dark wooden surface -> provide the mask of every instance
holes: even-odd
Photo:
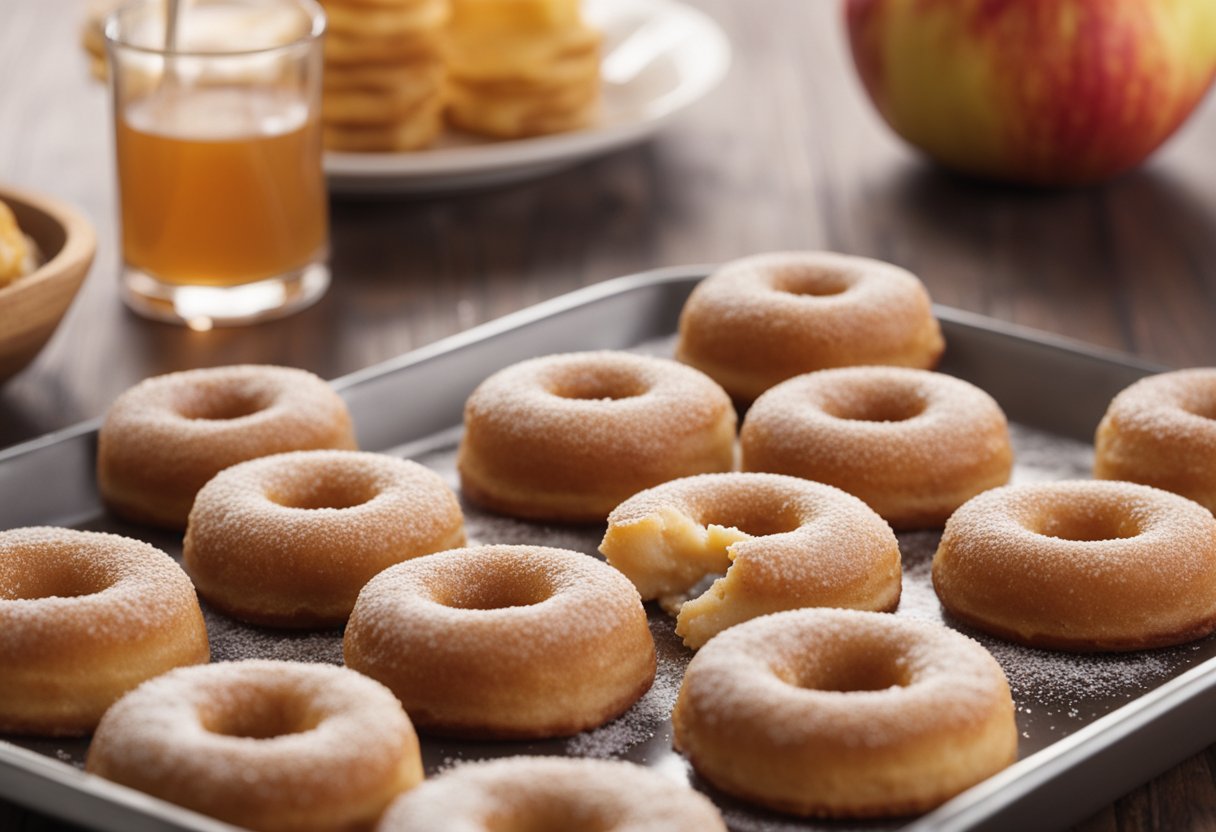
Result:
[[[116,394],[148,375],[184,368],[240,362],[281,363],[334,377],[591,282],[662,265],[716,261],[778,248],[825,248],[889,259],[919,273],[937,301],[1177,365],[1216,364],[1216,95],[1146,167],[1101,188],[1048,193],[989,187],[954,179],[925,164],[888,132],[865,100],[848,62],[835,3],[824,0],[695,0],[725,26],[736,47],[735,66],[724,85],[655,141],[530,184],[455,198],[333,202],[334,286],[321,304],[291,319],[252,328],[199,333],[137,319],[117,301],[112,143],[106,93],[88,78],[77,40],[81,0],[0,1],[0,182],[47,192],[82,207],[97,226],[101,245],[93,272],[57,334],[32,367],[0,389],[0,447],[101,414]],[[1116,802],[1079,827],[1087,832],[1216,828],[1215,751],[1211,748]],[[67,828],[0,802],[0,830],[45,831]]]

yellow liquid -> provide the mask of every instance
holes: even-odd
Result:
[[[199,90],[160,90],[124,106],[118,121],[116,138],[125,262],[169,284],[231,286],[273,277],[307,265],[323,252],[327,238],[327,206],[320,160],[320,125],[295,94],[239,88],[211,88]]]

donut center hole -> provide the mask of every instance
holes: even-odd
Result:
[[[249,416],[267,409],[271,403],[268,396],[253,391],[237,389],[210,389],[197,391],[178,402],[178,413],[185,418],[193,420],[220,421],[233,420]]]
[[[883,691],[895,687],[906,687],[910,682],[910,674],[904,662],[887,650],[880,649],[875,651],[857,651],[856,655],[848,656],[842,655],[830,656],[813,666],[787,670],[783,673],[779,671],[778,676],[791,685],[808,690],[847,693]]]
[[[549,391],[555,396],[568,399],[596,401],[629,399],[640,396],[647,392],[648,386],[640,379],[630,373],[605,371],[577,372],[568,374],[554,381],[549,387]]]
[[[315,728],[321,720],[309,712],[308,706],[289,695],[266,695],[243,697],[237,706],[202,715],[202,724],[207,731],[219,735],[246,739],[265,740],[307,732]]]
[[[857,395],[840,396],[827,399],[823,404],[823,410],[830,415],[843,420],[868,422],[889,423],[906,421],[921,415],[926,410],[927,402],[919,391],[903,389],[880,388],[864,391]]]
[[[775,276],[773,286],[778,291],[793,295],[811,297],[828,297],[842,294],[851,287],[852,281],[840,271],[823,268],[801,267],[787,267],[778,271]]]
[[[96,594],[110,587],[113,583],[104,576],[74,569],[49,570],[35,568],[17,569],[13,573],[0,576],[0,600],[37,600],[51,598],[78,598]]]
[[[1184,401],[1181,406],[1187,412],[1202,419],[1216,420],[1216,391],[1202,390],[1196,390],[1188,401]]]
[[[763,500],[741,508],[735,507],[730,510],[715,510],[704,515],[697,521],[708,529],[713,526],[736,530],[750,537],[761,537],[786,533],[796,530],[801,524],[799,518],[785,506],[777,505],[765,505]]]
[[[289,487],[268,494],[271,501],[287,508],[310,510],[319,510],[323,509],[338,510],[357,507],[371,501],[379,491],[372,482],[343,476],[322,476],[315,479],[303,479]]]
[[[490,832],[569,832],[574,829],[583,832],[608,832],[616,827],[617,823],[604,816],[603,810],[585,803],[550,796],[544,803],[537,802],[525,811],[488,817],[484,827]]]
[[[538,574],[508,575],[496,575],[491,572],[483,573],[479,580],[461,582],[445,589],[436,599],[441,604],[451,608],[467,610],[495,610],[536,605],[549,599],[553,593],[552,586],[545,576]]]
[[[1084,542],[1095,542],[1133,538],[1141,534],[1143,530],[1137,518],[1130,514],[1110,508],[1089,512],[1062,510],[1040,516],[1032,530],[1041,535],[1062,540]]]

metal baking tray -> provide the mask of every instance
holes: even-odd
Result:
[[[488,744],[423,739],[428,774],[464,760],[524,753],[618,756],[655,767],[657,775],[689,780],[717,801],[732,829],[777,831],[809,829],[1008,830],[1063,828],[1083,818],[1127,790],[1216,740],[1216,638],[1165,650],[1113,656],[1083,656],[1035,651],[982,638],[1007,670],[1018,708],[1019,762],[925,816],[877,823],[820,823],[782,817],[742,805],[702,784],[670,747],[669,710],[690,652],[680,645],[668,616],[654,608],[649,612],[661,662],[656,687],[622,718],[603,728],[563,741]],[[456,484],[452,461],[464,399],[483,378],[518,360],[555,352],[594,349],[669,350],[681,306],[706,267],[685,267],[625,277],[563,296],[335,381],[353,412],[362,448],[416,457]],[[949,346],[941,369],[976,383],[995,396],[1012,420],[1018,464],[1014,479],[1086,476],[1093,430],[1113,394],[1156,368],[1128,358],[947,308],[936,308]],[[227,830],[231,827],[81,772],[87,741],[0,738],[0,796],[87,827],[126,832],[161,830]],[[95,421],[0,452],[0,528],[44,524],[109,530],[139,536],[178,556],[181,538],[121,524],[103,513],[94,485]],[[340,662],[340,632],[292,633],[244,626],[207,610],[214,660],[258,656]],[[483,542],[534,542],[594,552],[603,526],[547,526],[493,517],[465,506],[469,536]],[[927,577],[937,532],[901,534],[906,586],[899,614],[942,618]]]

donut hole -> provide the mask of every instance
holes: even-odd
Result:
[[[805,690],[846,693],[884,691],[894,687],[907,687],[911,682],[909,669],[897,652],[883,646],[857,646],[850,655],[838,650],[835,655],[829,654],[813,665],[778,670],[777,675],[786,683]]]
[[[579,800],[557,795],[550,795],[543,801],[533,801],[526,807],[519,807],[485,819],[485,828],[490,832],[568,832],[573,829],[582,832],[606,832],[617,827],[617,822],[608,815],[608,810]]]
[[[291,483],[269,491],[267,495],[271,501],[286,508],[308,510],[319,510],[324,509],[337,510],[353,508],[370,502],[378,493],[378,489],[372,480],[331,472],[324,472],[319,476],[303,476]]]
[[[224,421],[238,419],[253,415],[267,409],[272,404],[272,398],[263,392],[230,387],[195,390],[179,398],[176,404],[177,412],[186,419],[208,421]]]
[[[620,400],[638,397],[646,393],[650,387],[633,372],[611,368],[598,368],[594,371],[576,371],[563,374],[551,381],[547,388],[551,394],[560,398],[591,401]]]
[[[226,702],[227,707],[220,707],[200,714],[200,720],[204,728],[211,733],[224,736],[248,739],[265,740],[307,732],[317,727],[321,720],[303,700],[291,693],[261,690],[250,696],[240,696]]]
[[[733,529],[751,537],[761,537],[792,532],[801,526],[803,522],[797,512],[787,505],[759,500],[728,508],[713,507],[698,518],[697,522],[704,527],[717,526],[727,529]]]
[[[1216,420],[1216,389],[1203,388],[1191,391],[1187,399],[1180,403],[1181,408],[1192,415],[1209,420]]]
[[[829,297],[841,294],[851,288],[853,281],[848,278],[845,273],[835,269],[807,266],[790,266],[777,270],[773,279],[773,289],[788,294],[807,297]]]
[[[1093,542],[1127,539],[1140,535],[1143,531],[1140,521],[1133,513],[1110,506],[1093,507],[1077,506],[1061,506],[1051,512],[1040,515],[1031,526],[1031,530],[1039,535],[1068,541]]]
[[[49,598],[77,598],[97,594],[109,588],[113,583],[108,577],[94,571],[71,568],[54,569],[38,568],[18,569],[11,574],[0,575],[0,600],[37,600]],[[26,567],[35,567],[33,563]]]
[[[436,601],[447,607],[465,610],[495,610],[536,605],[548,600],[553,594],[552,584],[545,575],[538,573],[507,575],[494,574],[494,569],[481,573],[478,580],[466,581],[447,587],[440,593],[436,593]]]
[[[923,414],[928,404],[925,395],[919,390],[899,387],[886,386],[859,391],[855,394],[830,396],[822,404],[823,410],[829,415],[842,420],[887,423],[907,421]]]

